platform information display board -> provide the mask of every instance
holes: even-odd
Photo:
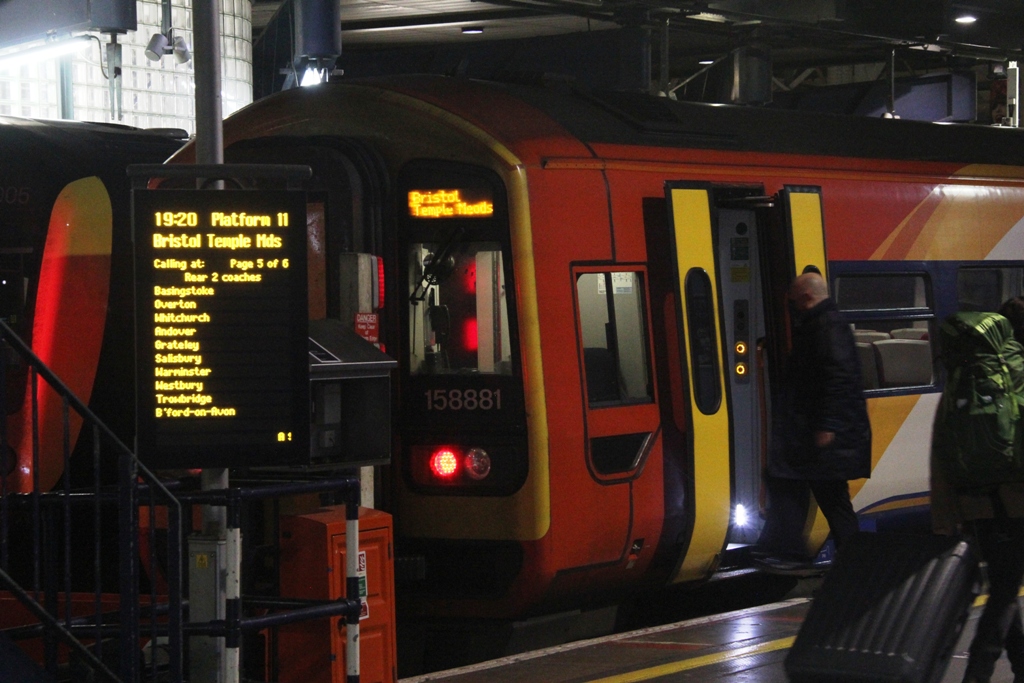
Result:
[[[136,190],[133,194],[133,226],[135,257],[136,383],[138,456],[150,468],[238,467],[286,464],[309,460],[308,310],[307,303],[305,192],[297,191],[191,190]]]

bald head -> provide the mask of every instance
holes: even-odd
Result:
[[[819,273],[808,272],[797,277],[793,282],[789,291],[789,297],[799,311],[806,311],[812,308],[828,297],[827,285]]]

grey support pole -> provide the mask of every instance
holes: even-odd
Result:
[[[220,164],[224,163],[221,88],[220,17],[219,0],[196,0],[193,4],[195,83],[196,89],[196,164]]]
[[[359,529],[358,518],[359,502],[357,498],[346,502],[346,598],[350,601],[360,602],[358,568],[359,542]],[[360,612],[348,615],[346,623],[346,683],[360,683],[360,661],[359,632]]]
[[[220,0],[194,0],[193,5],[196,132],[196,164],[220,164],[224,163],[221,86],[220,15]],[[236,597],[240,569],[241,539],[237,529],[228,532],[225,507],[205,506],[204,511],[204,533],[223,542],[225,561],[223,581],[217,581],[216,602],[213,612],[223,619],[229,590]],[[212,672],[204,672],[202,680],[214,680],[218,683],[236,683],[239,679],[239,647],[224,647],[224,639],[217,639],[216,644],[219,654],[219,670],[214,678],[207,678]],[[227,489],[229,485],[228,469],[204,469],[201,482],[204,489]]]
[[[117,33],[110,32],[110,40],[106,45],[108,87],[110,103],[111,119],[118,121],[123,120],[122,93],[122,47],[117,41]]]
[[[64,55],[59,58],[58,65],[59,87],[60,118],[66,120],[74,120],[72,59],[72,55]],[[111,110],[113,117],[113,107]]]

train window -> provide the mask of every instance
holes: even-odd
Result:
[[[1024,291],[1024,269],[1011,267],[964,267],[957,271],[957,306],[959,311],[997,311],[1002,303],[1011,298],[1022,295]]]
[[[595,272],[579,274],[576,281],[588,400],[589,404],[650,402],[653,398],[648,359],[648,343],[644,313],[644,292],[642,275],[637,272]]]
[[[861,367],[864,390],[878,390],[928,386],[934,384],[934,312],[931,306],[930,286],[926,274],[899,274],[861,275],[836,276],[833,286],[835,300],[851,324]]]
[[[884,309],[920,309],[929,307],[928,290],[924,276],[920,274],[885,274],[883,275],[849,275],[836,278],[833,285],[833,295],[840,309],[850,311]]]
[[[715,315],[710,278],[703,269],[693,268],[687,274],[685,280],[686,313],[688,324],[691,368],[697,407],[702,413],[710,415],[718,410],[721,400],[721,389],[719,380],[717,346],[717,336],[715,326]]]
[[[410,371],[412,375],[435,374],[512,374],[511,348],[503,256],[498,242],[460,242],[451,239],[444,243],[413,243],[409,251],[409,337]]]

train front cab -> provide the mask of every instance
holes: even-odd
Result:
[[[79,396],[90,398],[95,383],[105,382],[98,372],[108,316],[108,300],[112,273],[111,256],[116,230],[127,230],[127,202],[114,200],[103,179],[97,176],[80,177],[63,184],[68,178],[59,176],[31,179],[13,201],[0,201],[0,225],[11,226],[4,234],[0,257],[0,314],[13,330],[31,343],[34,352]],[[17,456],[5,484],[13,491],[50,490],[63,474],[62,441],[62,407],[59,397],[45,386],[38,389],[38,417],[31,416],[32,383],[27,367],[15,362],[8,371],[8,440]],[[73,414],[67,441],[76,444],[81,421]],[[35,462],[31,424],[37,418],[39,461]]]
[[[415,549],[425,557],[428,592],[451,598],[444,609],[459,614],[458,603],[478,600],[475,615],[508,613],[539,602],[550,608],[622,593],[623,584],[638,586],[705,579],[720,567],[729,544],[747,545],[757,540],[764,501],[762,478],[770,413],[770,379],[787,351],[786,291],[793,275],[812,265],[827,276],[820,187],[787,187],[767,198],[761,186],[713,186],[709,183],[667,183],[663,200],[635,202],[645,213],[631,228],[643,254],[619,243],[619,255],[638,253],[642,258],[601,261],[574,258],[590,247],[556,250],[545,239],[565,216],[535,195],[533,233],[538,289],[570,287],[569,307],[542,305],[539,314],[548,405],[550,501],[531,499],[536,517],[550,504],[551,528],[541,538],[516,537],[513,520],[495,520],[493,513],[539,461],[533,452],[526,463],[528,417],[517,404],[523,385],[517,360],[539,349],[519,347],[516,298],[508,247],[501,185],[478,173],[476,195],[495,201],[491,222],[407,217],[399,222],[401,271],[408,273],[407,329],[410,376],[403,379],[403,462],[420,510],[430,501],[436,517],[412,521],[425,537]],[[440,164],[422,164],[399,184],[403,198],[426,187],[473,188],[473,179],[453,172],[438,186]],[[591,186],[580,176],[548,177],[550,193],[573,186],[581,200],[563,202],[567,214],[586,206]],[[460,531],[488,523],[509,529],[509,541],[478,536],[457,540]],[[810,508],[806,534],[809,547],[818,547],[828,530]],[[472,461],[482,451],[494,456],[486,464],[500,474],[490,481],[474,476]],[[562,446],[579,441],[581,450]]]

